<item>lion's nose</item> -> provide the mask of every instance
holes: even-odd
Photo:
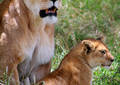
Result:
[[[113,60],[115,59],[111,59],[111,62],[115,61]]]
[[[53,3],[57,0],[50,0],[54,2]]]

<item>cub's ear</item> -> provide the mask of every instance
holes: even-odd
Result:
[[[95,49],[95,48],[92,41],[88,40],[83,40],[82,43],[85,47],[85,51],[87,55],[88,54],[93,50]]]
[[[42,81],[38,84],[41,85],[45,85],[45,81]]]
[[[96,40],[104,41],[104,37],[102,36],[103,37],[98,37]]]

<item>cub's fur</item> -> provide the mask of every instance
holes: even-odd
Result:
[[[54,54],[54,24],[56,23],[57,19],[57,10],[60,5],[61,0],[4,0],[0,5],[0,76],[3,76],[3,74],[7,69],[9,75],[11,74],[12,79],[10,83],[12,85],[17,85],[21,84],[21,85],[33,83],[37,80],[38,80],[48,74],[50,70],[51,60],[51,59]]]
[[[92,69],[97,66],[110,66],[112,63],[114,59],[114,58],[111,54],[106,46],[101,40],[91,39],[87,39],[85,40],[84,40],[70,51],[64,58],[61,63],[58,69],[51,73],[47,76],[38,82],[39,85],[92,85]]]

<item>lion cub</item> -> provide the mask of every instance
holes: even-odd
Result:
[[[58,69],[53,72],[38,82],[39,85],[91,85],[92,83],[92,69],[96,67],[97,66],[110,66],[114,60],[114,58],[109,51],[106,45],[99,39],[100,40],[94,39],[88,39],[84,40],[70,51],[65,57],[62,61]]]

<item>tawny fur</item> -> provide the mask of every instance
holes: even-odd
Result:
[[[50,7],[51,5],[51,0],[4,0],[0,5],[0,76],[3,76],[3,73],[7,70],[9,76],[12,72],[12,79],[10,83],[12,85],[18,85],[20,84],[20,80],[24,82],[30,81],[29,83],[34,80],[35,81],[39,79],[46,75],[50,72],[50,61],[52,57],[54,54],[54,23],[48,23],[42,19],[40,17],[38,12],[40,9],[44,9],[48,8],[48,3]],[[37,7],[39,7],[40,5],[40,8]],[[22,78],[24,77],[25,79]],[[19,74],[18,72],[19,70]]]
[[[48,75],[41,80],[37,82],[39,83],[36,85],[92,85],[92,69],[97,66],[110,66],[112,63],[114,59],[114,58],[110,53],[108,49],[102,41],[94,39],[88,39],[84,40],[70,51],[64,58],[61,63],[58,69]],[[105,51],[105,55],[103,52],[101,51]]]

